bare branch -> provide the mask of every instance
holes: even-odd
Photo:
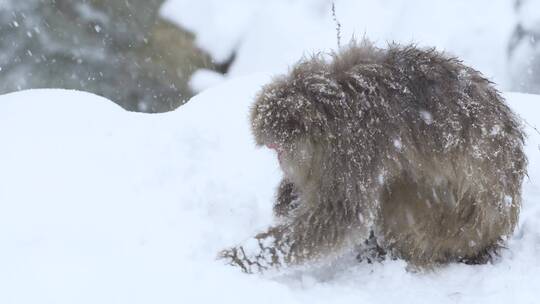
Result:
[[[336,2],[332,1],[332,13],[333,19],[336,24],[337,38],[337,42],[338,48],[341,48],[341,24],[337,18],[336,13],[335,7],[335,3]]]

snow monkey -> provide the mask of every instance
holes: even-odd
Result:
[[[321,262],[360,250],[375,241],[378,253],[406,260],[413,269],[429,269],[449,262],[486,263],[513,231],[517,223],[521,202],[521,188],[527,161],[523,151],[524,135],[521,124],[489,80],[457,59],[435,50],[391,44],[386,48],[379,48],[365,41],[351,44],[339,52],[325,56],[318,55],[297,63],[287,75],[276,78],[261,90],[251,110],[251,124],[256,143],[276,150],[284,177],[279,187],[274,208],[278,220],[276,224],[242,245],[222,251],[219,257],[249,273],[275,268]]]

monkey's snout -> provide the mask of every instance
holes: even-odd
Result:
[[[267,148],[272,149],[278,151],[279,151],[280,148],[278,144],[272,143],[268,144],[266,144]]]

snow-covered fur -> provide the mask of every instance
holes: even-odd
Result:
[[[267,145],[278,151],[284,179],[278,191],[275,208],[280,221],[266,232],[259,234],[245,244],[221,252],[221,257],[249,273],[283,265],[296,265],[325,260],[362,247],[372,234],[380,248],[421,268],[451,262],[483,262],[515,228],[521,203],[521,188],[527,162],[523,150],[524,136],[519,121],[490,82],[478,72],[455,59],[432,49],[425,50],[412,46],[389,45],[387,49],[380,49],[366,42],[352,44],[328,60],[320,55],[298,63],[288,75],[277,78],[259,93],[251,113],[252,130],[258,145]]]

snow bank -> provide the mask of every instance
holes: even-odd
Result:
[[[336,27],[331,14],[331,0],[276,0],[272,1],[256,0],[232,0],[228,1],[210,0],[167,0],[161,9],[162,16],[196,33],[197,43],[219,61],[225,61],[236,49],[236,57],[229,74],[234,76],[263,71],[283,72],[303,55],[336,48]],[[391,41],[406,43],[415,42],[422,46],[436,47],[457,56],[506,88],[508,83],[506,76],[506,53],[508,40],[516,22],[511,1],[469,0],[438,1],[424,0],[411,1],[405,0],[336,0],[335,4],[337,16],[342,26],[342,43],[346,43],[353,35],[359,38],[365,36],[382,46]]]
[[[276,158],[269,150],[255,148],[248,127],[248,109],[255,93],[269,78],[261,74],[228,81],[197,96],[174,112],[154,115],[125,112],[111,102],[87,93],[56,90],[35,90],[0,96],[0,244],[0,303],[353,303],[484,303],[533,302],[537,300],[540,271],[540,208],[537,202],[540,197],[540,135],[530,129],[527,152],[531,163],[520,227],[500,260],[494,265],[473,266],[451,265],[434,273],[418,274],[407,272],[403,261],[388,261],[377,265],[356,264],[347,269],[335,270],[323,274],[309,273],[273,277],[244,274],[215,260],[216,251],[241,241],[271,223],[271,200],[280,175]],[[507,94],[510,104],[531,124],[540,125],[540,96]]]

